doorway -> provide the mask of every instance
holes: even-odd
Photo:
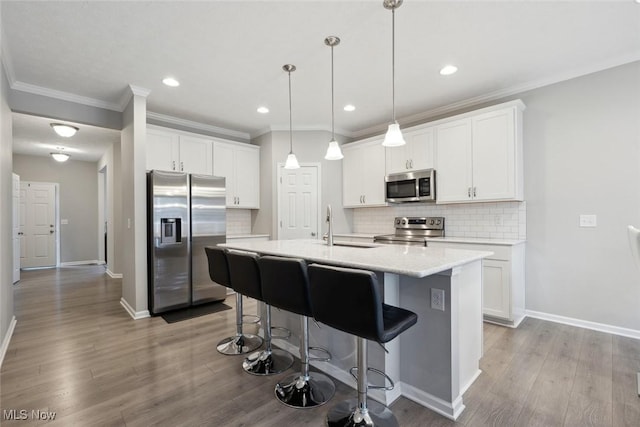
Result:
[[[320,225],[319,219],[320,193],[320,164],[316,163],[302,164],[299,169],[284,169],[284,165],[279,162],[277,179],[278,209],[278,239],[319,239]]]
[[[54,267],[58,264],[58,225],[57,216],[58,184],[54,183],[30,182],[20,182],[20,232],[20,268],[29,268]]]

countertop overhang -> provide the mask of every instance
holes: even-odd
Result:
[[[490,256],[492,252],[484,251],[397,245],[370,245],[371,247],[329,246],[322,240],[272,240],[270,241],[242,242],[228,242],[219,246],[234,249],[255,252],[260,254],[302,258],[309,261],[347,267],[378,271],[421,278],[448,270]]]

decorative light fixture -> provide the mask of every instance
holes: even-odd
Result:
[[[167,86],[172,87],[176,87],[180,86],[180,83],[175,78],[171,77],[167,77],[162,80],[162,82]]]
[[[59,123],[51,123],[50,125],[53,129],[59,136],[66,137],[70,137],[74,135],[79,129],[77,127],[65,124]]]
[[[333,48],[340,43],[340,39],[335,36],[330,36],[324,39],[325,44],[331,47],[331,102],[332,124],[332,136],[324,159],[331,160],[339,160],[344,157],[338,143],[335,139],[335,125],[334,102],[334,76],[333,53]]]
[[[53,158],[55,160],[59,162],[63,162],[67,161],[70,157],[68,154],[61,152],[65,149],[61,147],[57,147],[55,148],[59,151],[55,152],[51,152],[50,154]]]
[[[288,73],[289,85],[289,96],[290,136],[290,151],[287,157],[284,169],[296,169],[300,168],[300,166],[292,148],[292,113],[291,90],[291,72],[294,72],[296,69],[295,65],[290,64],[286,64],[281,68]]]
[[[403,137],[396,119],[395,112],[395,10],[402,5],[403,0],[383,0],[383,5],[386,9],[390,9],[392,12],[392,122],[389,126],[382,145],[388,147],[402,146],[406,143]]]

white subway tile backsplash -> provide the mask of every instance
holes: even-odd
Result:
[[[393,219],[397,216],[445,216],[445,235],[452,237],[474,237],[503,239],[526,239],[526,202],[491,202],[485,203],[450,205],[400,205],[376,208],[366,208],[354,209],[353,213],[354,233],[371,234],[389,234],[394,232]]]
[[[251,210],[247,209],[226,209],[226,217],[227,221],[226,228],[227,235],[238,235],[251,234]]]

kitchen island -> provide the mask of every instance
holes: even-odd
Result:
[[[395,381],[394,390],[372,390],[369,396],[388,405],[400,396],[404,396],[451,419],[456,419],[464,409],[462,395],[479,375],[479,360],[482,355],[482,259],[492,252],[396,245],[330,245],[318,240],[275,240],[256,242],[230,242],[219,246],[261,254],[301,258],[310,262],[376,271],[385,303],[409,309],[418,315],[418,323],[395,339],[385,345],[387,352],[378,344],[369,342],[369,366],[382,370]],[[321,324],[321,329],[311,326],[311,346],[328,348],[333,357],[330,362],[312,362],[314,367],[355,388],[355,382],[349,374],[349,368],[355,365],[356,348],[354,337]],[[273,324],[291,329],[293,335],[300,336],[298,315],[274,309],[272,315]],[[297,355],[296,339],[274,340],[275,344]]]

